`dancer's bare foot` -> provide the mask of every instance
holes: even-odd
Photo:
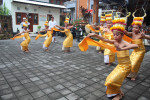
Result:
[[[46,52],[50,50],[49,49],[45,49]]]
[[[124,93],[121,91],[120,95],[124,96]]]
[[[108,63],[108,66],[110,66],[114,63]]]
[[[117,94],[112,100],[119,100],[123,97],[122,96],[121,94]]]
[[[28,53],[30,51],[28,50],[24,51]]]
[[[64,51],[65,53],[70,52],[70,50],[66,50]]]
[[[131,80],[134,80],[132,81],[137,80],[135,78],[131,78]]]

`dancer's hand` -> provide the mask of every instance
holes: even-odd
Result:
[[[95,33],[91,33],[86,36],[89,37],[96,35],[95,34]]]
[[[142,28],[142,31],[140,33],[142,37],[145,37],[145,33]]]

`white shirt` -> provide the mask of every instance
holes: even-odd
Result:
[[[56,21],[49,21],[49,29],[50,29],[56,25]]]

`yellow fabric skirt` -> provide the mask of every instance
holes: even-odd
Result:
[[[29,38],[25,40],[20,44],[22,47],[22,51],[27,51],[28,49],[28,43],[29,45],[31,38],[30,40],[30,36]]]
[[[67,37],[66,38],[63,43],[63,46],[66,47],[72,47],[73,45],[73,37],[69,29],[65,29],[65,33]]]
[[[48,37],[47,38],[44,42],[44,46],[48,48],[52,41],[52,34],[50,33],[48,33]]]
[[[120,88],[123,82],[126,77],[130,72],[131,68],[131,65],[129,57],[125,58],[127,57],[124,58],[119,58],[118,60],[119,63],[114,70],[110,73],[106,79],[105,86],[107,86],[106,94],[111,94],[109,95],[113,94],[117,94],[120,93]],[[126,63],[121,63],[125,61],[126,61]],[[119,60],[120,59],[120,62]]]
[[[137,73],[138,72],[144,57],[145,53],[145,49],[142,39],[135,39],[137,40],[133,40],[132,43],[134,44],[138,44],[139,47],[134,49],[130,56],[132,66],[131,71],[132,72]]]

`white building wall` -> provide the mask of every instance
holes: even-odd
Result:
[[[47,19],[47,14],[52,14],[50,15],[54,16],[55,20],[57,23],[58,26],[60,23],[60,10],[59,8],[55,8],[45,7],[33,5],[26,4],[16,3],[13,2],[11,6],[12,15],[13,23],[13,31],[16,32],[17,32],[17,27],[20,31],[21,33],[22,29],[20,25],[16,25],[16,12],[21,12],[28,13],[38,13],[39,23],[39,25],[33,25],[33,33],[37,32],[38,28],[37,30],[37,26],[41,26],[41,29],[44,29],[44,25],[45,21],[41,21],[40,19],[40,15],[45,15],[46,17],[46,21]],[[25,7],[29,8],[28,12],[27,10],[26,12]],[[17,10],[17,7],[20,7],[20,10]],[[34,9],[37,9],[37,11],[35,12]]]
[[[11,0],[3,0],[3,6],[5,2],[5,6],[11,11]]]

